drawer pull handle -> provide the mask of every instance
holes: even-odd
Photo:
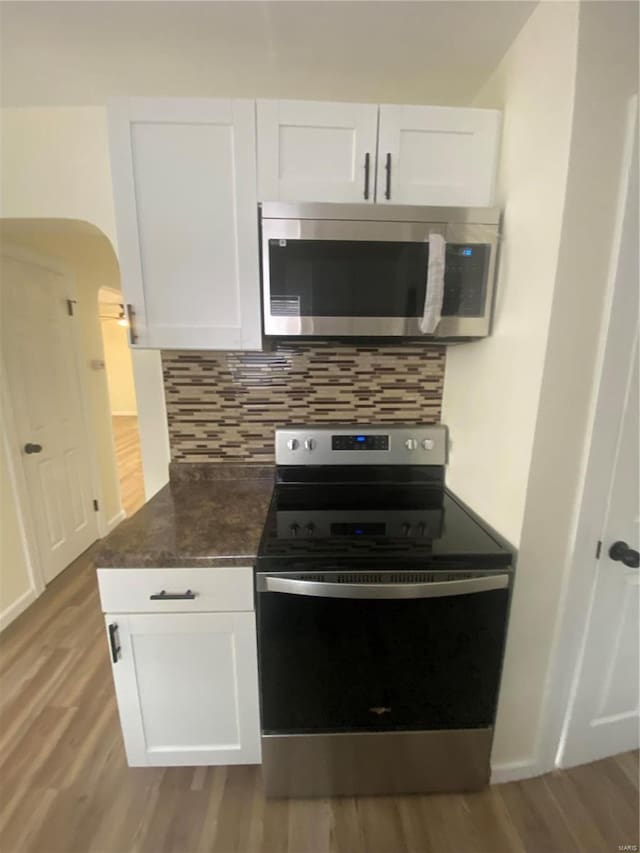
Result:
[[[183,593],[167,593],[164,589],[159,593],[153,594],[150,596],[150,600],[158,600],[162,601],[171,600],[192,600],[196,598],[196,594],[189,589]]]

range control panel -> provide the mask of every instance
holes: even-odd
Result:
[[[442,425],[393,425],[383,426],[365,425],[310,425],[283,428],[276,430],[276,465],[352,465],[357,464],[380,465],[446,465],[448,445],[446,427]]]
[[[389,435],[355,434],[357,435],[331,435],[331,450],[353,450],[357,451],[366,450],[389,450]]]

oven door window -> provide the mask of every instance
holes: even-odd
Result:
[[[272,592],[259,592],[259,650],[262,705],[262,726],[265,733],[295,733],[472,728],[493,725],[502,659],[509,591],[502,589],[457,596],[425,599],[375,600],[319,598]]]
[[[269,239],[270,310],[272,316],[326,317],[419,317],[423,314],[429,251],[428,242],[355,241],[340,240]],[[447,244],[443,316],[482,317],[485,307],[490,251],[489,244]]]

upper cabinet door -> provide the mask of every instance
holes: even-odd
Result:
[[[125,301],[132,307],[131,344],[149,348],[256,349],[261,348],[254,101],[193,99],[124,99],[111,102],[109,109],[110,143],[120,266]]]
[[[375,168],[378,110],[378,105],[280,100],[263,100],[257,102],[258,130],[258,193],[261,201],[293,201],[366,203],[374,201]]]
[[[494,204],[494,188],[501,116],[498,110],[419,106],[381,105],[377,173],[377,203],[447,206],[485,206]]]

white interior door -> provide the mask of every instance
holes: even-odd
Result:
[[[360,203],[373,202],[374,194],[378,104],[362,104],[282,100],[263,100],[257,102],[258,148],[258,184],[260,201],[270,201]]]
[[[128,761],[131,766],[144,766],[252,764],[260,762],[260,738],[255,617],[253,612],[209,613],[115,614],[106,616],[107,633],[112,625],[113,641],[120,649],[112,667]]]
[[[639,581],[638,554],[640,544],[638,351],[638,158],[636,138],[622,228],[612,309],[599,392],[593,441],[612,446],[608,466],[604,466],[601,487],[606,496],[599,557],[593,586],[580,658],[568,713],[565,734],[559,757],[561,766],[571,766],[635,748],[639,746]]]
[[[485,206],[493,204],[501,113],[496,110],[406,105],[381,105],[377,169],[377,203],[447,206]]]
[[[31,514],[45,581],[50,581],[98,538],[97,520],[91,487],[89,454],[73,329],[74,318],[69,315],[67,300],[73,297],[72,282],[58,270],[19,253],[2,254],[1,263],[2,352],[14,422],[14,432],[18,442],[26,480]]]

